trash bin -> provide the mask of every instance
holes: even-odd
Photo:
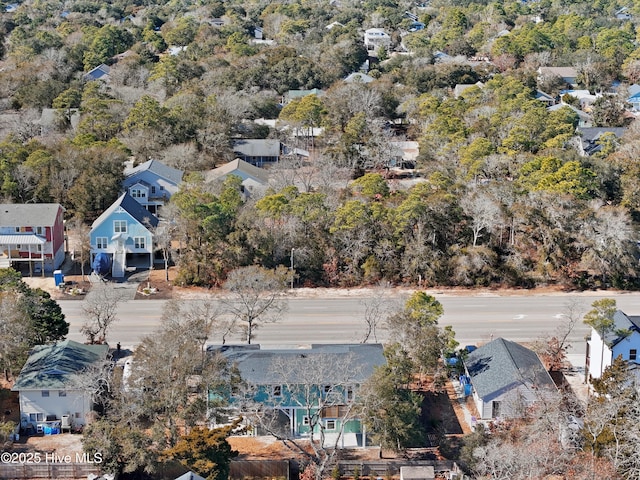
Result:
[[[64,275],[62,272],[62,270],[55,270],[54,273],[54,278],[55,286],[59,286],[62,284],[64,284]]]

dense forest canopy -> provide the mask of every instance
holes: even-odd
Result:
[[[181,282],[221,286],[228,272],[243,265],[288,266],[294,249],[296,283],[313,285],[353,285],[384,281],[432,284],[532,286],[549,282],[575,286],[636,287],[638,254],[636,228],[640,206],[639,131],[627,102],[629,87],[640,80],[640,49],[637,44],[638,2],[589,1],[417,2],[382,0],[330,2],[112,2],[35,0],[4,6],[1,14],[0,111],[0,193],[6,202],[62,202],[69,215],[91,222],[119,195],[123,161],[155,158],[193,174],[174,201],[176,233],[185,241],[177,259]],[[237,181],[211,187],[198,173],[233,159],[232,139],[269,137],[311,152],[311,162],[303,165],[289,159],[272,168],[273,188],[242,202]],[[423,181],[401,182],[383,178],[392,150],[391,141],[419,141],[418,170]],[[627,127],[622,137],[607,132],[598,138],[595,155],[582,154],[576,129],[587,112],[596,127]],[[562,95],[564,107],[551,109],[539,99],[539,91],[559,100],[562,91],[575,88],[598,98],[586,107],[572,93]],[[390,43],[368,51],[362,39],[365,29],[384,28]],[[574,87],[558,75],[539,75],[539,67],[573,67],[577,74]],[[343,81],[366,62],[371,81]],[[288,91],[318,89],[318,93],[281,104]],[[107,64],[108,80],[94,80],[90,71]],[[280,121],[277,129],[253,121],[265,118]],[[460,93],[453,89],[460,84],[471,86]],[[45,121],[45,112],[54,111],[53,120]],[[308,133],[322,127],[322,135]]]

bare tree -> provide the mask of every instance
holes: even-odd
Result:
[[[79,218],[74,218],[70,223],[70,229],[72,233],[71,241],[72,245],[71,247],[75,261],[79,263],[83,281],[85,278],[85,267],[90,259],[91,248],[90,241],[90,228]]]
[[[243,411],[248,413],[249,420],[280,440],[290,449],[303,455],[315,465],[315,478],[319,480],[326,477],[326,473],[332,464],[342,444],[345,425],[356,416],[355,407],[356,387],[362,380],[362,371],[353,352],[341,355],[330,353],[296,353],[295,354],[275,356],[270,366],[269,375],[273,382],[280,385],[283,393],[270,408],[264,408],[264,404],[249,400],[243,406]],[[291,430],[289,421],[283,424],[282,415],[290,418],[295,414],[295,410],[302,410],[307,433],[304,438],[296,437]],[[334,427],[329,434],[325,418],[330,418],[335,421]],[[256,393],[258,386],[249,385],[249,394],[244,398],[252,398],[251,393]]]
[[[235,323],[241,326],[246,340],[249,345],[255,334],[255,330],[262,324],[275,322],[280,320],[282,313],[287,310],[288,304],[281,296],[286,286],[286,281],[288,273],[286,267],[279,267],[275,270],[269,270],[259,266],[247,266],[235,270],[230,273],[224,287],[231,295],[221,300],[226,312],[231,315]]]
[[[548,370],[553,371],[558,371],[565,367],[567,363],[566,357],[567,351],[572,347],[569,342],[569,338],[575,327],[581,320],[585,312],[584,304],[575,298],[569,300],[564,309],[563,313],[559,314],[559,323],[554,333],[545,336],[534,343],[533,350],[538,354]]]
[[[385,327],[386,318],[390,315],[392,311],[397,310],[397,305],[393,305],[389,296],[387,295],[389,287],[388,285],[380,285],[374,290],[373,295],[361,300],[360,303],[364,308],[363,317],[365,324],[365,332],[360,343],[367,343],[371,337],[375,343],[378,343],[378,330]]]
[[[94,285],[92,289],[86,297],[84,303],[82,310],[86,317],[85,322],[79,331],[87,337],[88,344],[105,343],[107,333],[112,324],[117,320],[117,308],[119,303],[124,300],[123,293],[117,290],[113,285],[109,284],[98,283]]]
[[[499,205],[493,197],[482,191],[478,190],[473,190],[470,195],[463,197],[460,203],[462,208],[471,220],[470,225],[473,235],[473,247],[477,246],[477,242],[482,236],[482,231],[491,232],[496,225],[501,222],[502,213]]]

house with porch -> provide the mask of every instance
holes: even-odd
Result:
[[[137,166],[125,169],[124,174],[123,188],[132,198],[153,214],[157,215],[160,209],[169,199],[174,194],[178,191],[184,172],[181,170],[170,167],[156,160],[152,159]]]
[[[52,272],[60,267],[65,258],[64,208],[60,204],[52,203],[48,204],[0,204],[0,268],[6,268],[13,265],[19,269],[23,265],[28,266],[30,275],[37,273],[44,275],[45,272]]]
[[[505,418],[516,418],[522,416],[527,408],[537,401],[548,392],[554,392],[556,388],[555,384],[535,352],[517,343],[502,338],[498,338],[480,347],[469,354],[464,363],[466,374],[472,387],[473,398],[481,419],[487,420]]]
[[[253,165],[261,166],[266,163],[273,163],[278,162],[282,153],[282,146],[280,141],[275,139],[243,139],[233,141],[233,151],[236,156],[242,160]]]
[[[339,440],[339,446],[366,446],[366,429],[353,408],[361,384],[373,374],[375,367],[382,365],[386,362],[381,344],[327,344],[295,349],[261,349],[259,345],[224,346],[218,348],[229,362],[237,368],[248,389],[232,396],[232,405],[254,427],[252,431],[259,435],[270,433],[263,424],[255,422],[253,412],[271,412],[276,420],[271,425],[285,435],[293,438],[306,437],[321,430],[329,444]]]
[[[152,229],[159,224],[159,219],[146,209],[131,196],[126,191],[106,210],[94,221],[90,233],[91,257],[92,263],[97,253],[106,253],[111,259],[111,273],[113,277],[118,278],[124,277],[126,271],[134,271],[137,267],[148,268],[153,268],[153,236]]]
[[[35,346],[31,352],[11,390],[19,393],[20,415],[20,425],[22,430],[34,433],[59,433],[64,429],[77,429],[88,423],[93,410],[93,397],[96,392],[88,386],[93,382],[81,380],[89,367],[101,365],[107,358],[109,345],[86,345],[70,340],[65,340],[54,344]]]
[[[602,331],[598,331],[592,328],[590,336],[587,338],[585,366],[585,371],[588,383],[592,379],[600,377],[606,368],[612,364],[614,359],[620,356],[629,363],[635,371],[640,363],[638,355],[640,351],[640,316],[630,316],[620,310],[616,310],[613,317],[613,328]]]

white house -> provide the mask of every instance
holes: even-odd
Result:
[[[145,208],[153,214],[157,214],[160,207],[164,205],[172,195],[178,191],[183,175],[183,171],[168,166],[158,161],[152,159],[135,167],[124,169],[125,179],[123,182],[123,187],[130,196]]]
[[[381,47],[388,49],[391,45],[391,37],[385,30],[378,28],[371,28],[364,31],[364,44],[369,51],[373,50],[377,50]]]
[[[606,368],[611,365],[614,359],[620,356],[632,364],[640,364],[638,360],[638,353],[640,349],[640,316],[629,316],[618,309],[613,316],[614,326],[612,330],[603,333],[592,329],[591,334],[587,341],[585,370],[587,374],[587,380],[600,377]]]
[[[66,340],[55,344],[36,346],[31,352],[12,389],[19,393],[21,428],[34,433],[59,433],[62,428],[77,428],[86,424],[93,409],[93,401],[92,397],[95,393],[90,386],[91,382],[81,380],[87,368],[102,363],[107,357],[108,345],[86,345],[70,340]]]
[[[521,416],[526,408],[540,399],[540,396],[556,390],[556,386],[535,352],[517,343],[502,338],[498,338],[470,353],[464,363],[467,375],[471,383],[474,401],[481,419],[511,418]]]

